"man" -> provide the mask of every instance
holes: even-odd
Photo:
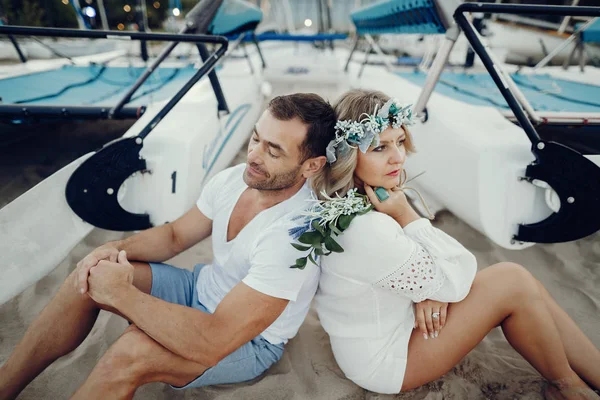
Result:
[[[309,264],[303,270],[291,268],[298,253],[291,245],[287,231],[293,218],[305,209],[310,193],[306,180],[320,170],[326,162],[325,149],[333,134],[336,118],[332,107],[319,96],[312,94],[296,94],[274,98],[256,124],[248,146],[247,163],[224,170],[208,182],[194,208],[172,223],[153,228],[117,242],[110,242],[96,249],[82,260],[38,318],[33,322],[9,359],[0,369],[0,399],[13,399],[32,380],[56,359],[72,351],[87,337],[101,309],[112,311],[128,319],[132,324],[102,357],[86,381],[72,397],[79,399],[131,398],[138,386],[158,380],[179,388],[245,381],[258,376],[281,357],[284,344],[294,336],[306,315],[318,283],[319,269]],[[193,272],[160,263],[191,247],[212,234],[214,259],[211,265],[197,265]]]

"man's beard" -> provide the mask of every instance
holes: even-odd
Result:
[[[243,176],[245,184],[254,189],[263,190],[282,190],[293,186],[298,180],[298,173],[301,167],[299,166],[292,170],[274,175],[270,174],[266,176],[264,175],[257,179],[255,176],[250,176],[246,170]],[[265,172],[253,166],[252,168],[261,172],[261,174]]]

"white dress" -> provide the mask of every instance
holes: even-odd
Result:
[[[393,218],[381,213],[373,211],[354,219],[347,230],[335,239],[344,249],[344,253],[335,253],[321,258],[321,277],[315,301],[321,324],[330,336],[333,353],[339,366],[349,379],[365,389],[380,393],[398,393],[402,386],[407,360],[408,344],[414,325],[413,303],[429,299],[445,302],[459,302],[467,296],[477,270],[475,257],[454,239],[431,225],[427,219],[420,219],[409,224],[403,229]]]

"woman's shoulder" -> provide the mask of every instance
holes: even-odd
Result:
[[[398,223],[393,218],[386,214],[373,210],[362,215],[357,215],[352,221],[346,232],[362,231],[367,232],[377,232],[383,230],[394,230],[401,229]]]
[[[347,229],[342,233],[341,237],[344,242],[359,242],[362,244],[375,243],[380,242],[385,239],[393,238],[403,230],[398,223],[391,217],[386,214],[374,210],[365,214],[355,216]]]

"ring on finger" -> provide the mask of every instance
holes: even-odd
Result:
[[[381,187],[377,187],[374,191],[375,195],[376,195],[380,202],[382,202],[388,199],[389,197],[389,195],[385,188]]]
[[[440,314],[439,312],[435,312],[431,314],[432,318],[437,320],[438,318],[439,320]]]

